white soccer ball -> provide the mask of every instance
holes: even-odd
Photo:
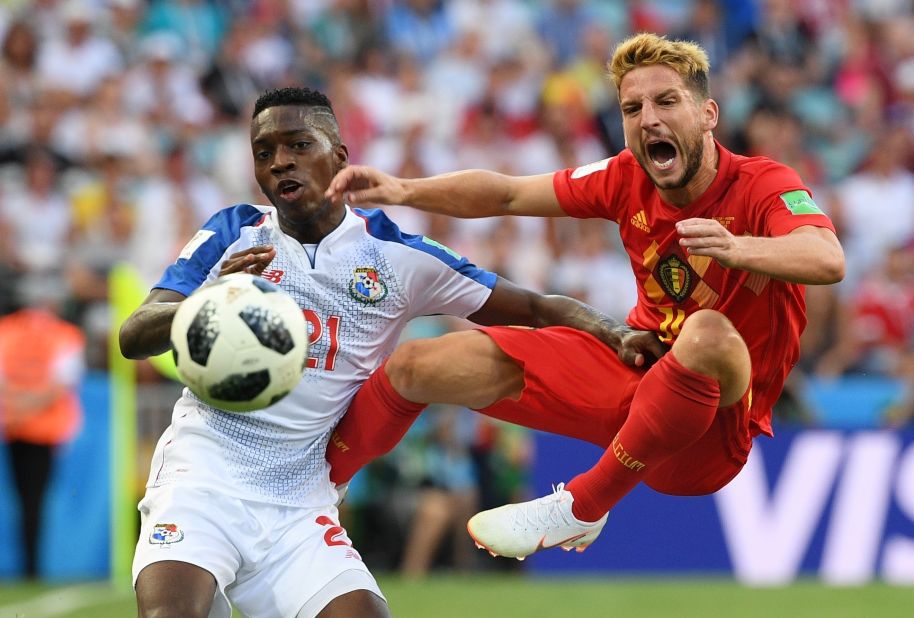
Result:
[[[307,328],[303,313],[293,299],[273,284],[251,274],[235,273],[221,277],[211,284],[200,288],[181,303],[172,322],[170,337],[179,376],[195,395],[211,406],[231,412],[249,412],[266,408],[286,396],[300,381],[307,357]]]

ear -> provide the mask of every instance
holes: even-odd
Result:
[[[714,99],[708,98],[702,104],[701,115],[702,131],[711,131],[717,127],[719,116],[719,108],[717,103]]]
[[[339,143],[334,149],[334,156],[337,172],[342,169],[348,166],[348,149],[345,144]]]

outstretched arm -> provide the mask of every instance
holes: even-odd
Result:
[[[681,236],[680,245],[692,255],[711,256],[724,266],[762,274],[785,281],[804,284],[830,284],[843,280],[845,265],[843,250],[835,234],[828,229],[809,225],[798,227],[786,235],[775,237],[734,236],[716,220],[695,218],[682,221],[677,224],[677,231]]]
[[[635,330],[598,311],[592,307],[575,299],[559,295],[544,295],[522,288],[503,278],[499,277],[493,292],[480,310],[468,317],[471,321],[484,325],[513,325],[539,327],[554,326],[567,326],[590,333],[616,351],[622,361],[633,366],[649,365],[665,353],[667,349],[653,332]]]
[[[509,176],[485,170],[467,170],[418,179],[405,179],[394,177],[368,166],[348,166],[337,173],[324,195],[334,201],[345,201],[354,205],[367,203],[410,206],[421,210],[463,218],[473,218],[506,215],[565,216],[554,191],[551,174],[532,176]]]

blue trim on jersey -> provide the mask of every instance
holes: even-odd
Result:
[[[413,249],[430,255],[438,259],[459,273],[493,290],[497,280],[497,275],[478,267],[467,259],[447,250],[441,245],[433,241],[427,242],[424,236],[403,233],[393,221],[381,210],[373,210],[353,209],[356,214],[365,221],[367,230],[370,235],[380,240],[399,243]]]
[[[205,282],[211,270],[223,257],[227,248],[240,238],[242,228],[255,225],[266,213],[249,204],[240,204],[218,211],[200,229],[216,232],[200,245],[189,258],[181,258],[167,268],[161,279],[153,287],[173,290],[188,296]]]

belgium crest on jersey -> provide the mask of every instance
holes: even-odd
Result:
[[[388,292],[386,285],[375,268],[371,267],[358,267],[353,272],[353,278],[350,282],[349,289],[350,296],[354,299],[365,304],[376,304],[385,298]]]
[[[680,257],[674,254],[663,258],[658,264],[655,271],[655,276],[667,294],[677,302],[681,302],[690,296],[694,282],[694,274],[690,266]]]

